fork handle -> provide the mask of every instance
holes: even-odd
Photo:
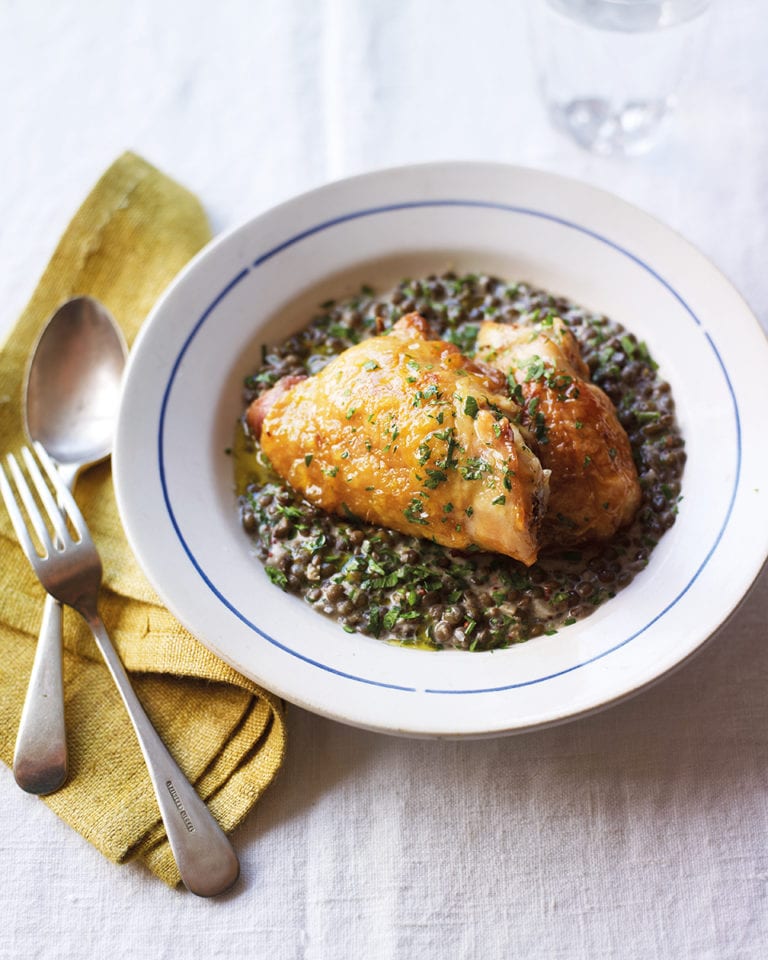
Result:
[[[62,652],[61,633],[62,611],[61,604],[50,595],[46,595],[39,635],[16,741],[13,762],[13,771],[16,782],[24,790],[30,793],[44,795],[56,791],[66,780],[68,767],[62,674]]]
[[[117,687],[134,728],[151,780],[174,857],[184,884],[195,895],[207,897],[223,893],[233,885],[239,876],[238,859],[226,835],[187,779],[154,728],[138,698],[100,617],[94,612],[79,610],[91,629],[97,644]]]

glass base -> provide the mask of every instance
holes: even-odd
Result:
[[[549,103],[550,115],[556,127],[567,134],[584,148],[600,155],[636,155],[644,153],[651,149],[657,141],[673,105],[670,98],[617,104],[601,98],[580,98],[564,103]]]

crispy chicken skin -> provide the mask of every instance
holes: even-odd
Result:
[[[479,327],[476,356],[507,374],[518,386],[515,395],[525,403],[527,421],[537,439],[536,448],[542,465],[551,471],[549,504],[542,530],[542,541],[549,544],[570,545],[584,540],[608,538],[632,519],[640,502],[641,493],[628,439],[609,397],[589,380],[589,371],[581,356],[577,342],[562,320],[553,318],[533,327],[484,322]]]
[[[288,392],[292,387],[306,379],[305,375],[287,375],[280,378],[272,388],[255,399],[250,405],[247,411],[246,417],[249,428],[254,437],[259,438],[262,430],[263,422],[268,412],[280,396]]]
[[[276,472],[314,504],[327,511],[348,515],[459,550],[473,546],[511,556],[530,566],[537,559],[538,531],[548,492],[548,477],[516,423],[521,409],[508,395],[504,376],[498,370],[465,358],[454,345],[431,338],[427,323],[419,314],[410,314],[398,321],[388,334],[370,338],[344,351],[317,374],[261,401],[257,416],[247,418],[256,434],[262,417],[260,443]]]

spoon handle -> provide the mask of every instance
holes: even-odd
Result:
[[[46,595],[41,627],[16,742],[13,763],[13,771],[16,782],[26,792],[42,795],[52,793],[63,784],[67,776],[67,752],[62,675],[62,655],[61,632],[62,607],[52,596]]]

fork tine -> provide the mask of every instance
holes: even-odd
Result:
[[[53,487],[59,502],[63,507],[72,525],[80,539],[88,539],[89,536],[86,523],[81,511],[72,493],[64,481],[60,473],[43,446],[38,440],[32,443],[38,462],[43,468]],[[57,506],[55,512],[56,516],[61,514],[61,509]],[[72,539],[67,530],[68,539]]]
[[[60,545],[64,544],[72,539],[66,525],[61,506],[61,496],[57,505],[44,479],[37,462],[28,447],[21,447],[21,454],[24,460],[30,477],[56,534]],[[54,476],[47,468],[46,472],[54,485],[57,495],[61,494],[56,483],[58,475]]]
[[[0,469],[0,489],[6,508],[19,541],[30,562],[35,566],[40,557],[37,549],[31,537],[15,496],[4,470]],[[47,530],[42,522],[32,496],[15,459],[12,454],[7,454],[8,468],[17,489],[26,508],[31,521],[47,555],[51,553],[53,546]]]

